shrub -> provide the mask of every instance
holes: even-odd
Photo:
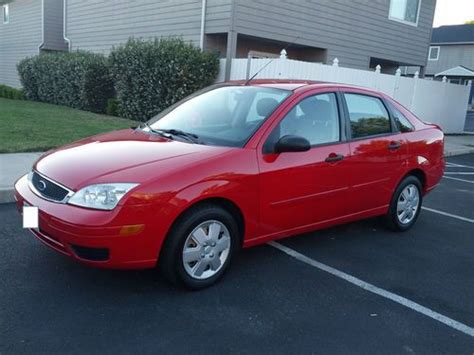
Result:
[[[112,116],[118,116],[118,103],[116,99],[109,99],[107,103],[106,114]]]
[[[120,116],[143,121],[148,119],[190,94],[214,82],[219,69],[219,63],[216,55],[204,52],[190,44],[186,43],[181,39],[158,39],[146,41],[134,39],[130,39],[127,43],[112,50],[109,59],[111,73],[114,79],[118,103],[118,112]]]
[[[41,101],[59,105],[69,106],[74,108],[96,112],[105,112],[108,99],[114,96],[113,83],[110,76],[106,58],[102,55],[81,51],[69,52],[43,53],[33,57],[27,58],[20,62],[17,68],[26,98],[32,100]]]
[[[17,89],[6,85],[1,85],[0,83],[0,97],[17,100],[24,100],[24,95],[22,90],[21,89]]]

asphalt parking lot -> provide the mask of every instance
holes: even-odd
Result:
[[[449,158],[445,177],[438,189],[426,198],[421,216],[413,229],[401,235],[387,231],[379,219],[372,219],[279,241],[276,247],[266,245],[243,251],[219,285],[199,292],[189,292],[172,288],[154,271],[116,271],[98,270],[81,266],[50,250],[21,228],[21,220],[12,204],[0,206],[0,354],[165,353],[181,354],[198,353],[214,354],[229,353],[295,353],[336,354],[340,353],[417,354],[474,354],[474,154]]]

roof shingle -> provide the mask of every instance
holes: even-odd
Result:
[[[431,42],[432,44],[449,43],[459,43],[474,42],[474,24],[467,24],[465,25],[441,26],[433,29]]]

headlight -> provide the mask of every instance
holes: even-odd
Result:
[[[85,187],[74,193],[68,201],[69,204],[71,204],[88,208],[106,210],[111,210],[115,208],[123,196],[130,190],[138,185],[133,183],[112,183],[110,184],[98,184]]]

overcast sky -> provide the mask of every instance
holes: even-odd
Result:
[[[438,27],[443,25],[447,25],[462,24],[468,20],[474,20],[474,0],[437,0],[434,23],[434,27]]]

